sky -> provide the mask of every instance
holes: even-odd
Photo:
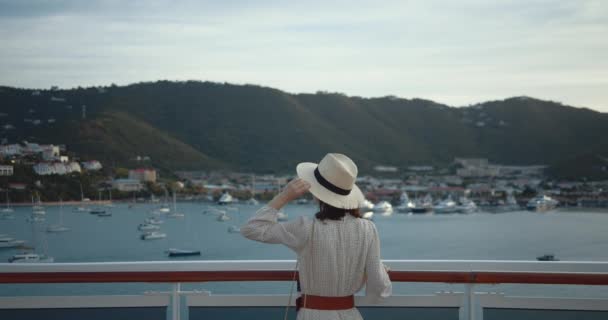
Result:
[[[92,86],[161,80],[200,80],[269,86],[293,93],[322,91],[339,92],[354,96],[373,97],[391,95],[407,98],[424,98],[454,106],[459,106],[523,95],[608,112],[608,0],[532,0],[490,1],[484,0],[356,1],[275,1],[271,0],[173,1],[60,0],[54,1],[0,0],[0,85],[33,88]]]

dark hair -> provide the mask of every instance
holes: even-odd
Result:
[[[359,208],[351,209],[344,209],[335,207],[328,204],[320,200],[319,201],[319,212],[315,214],[315,217],[320,220],[323,221],[327,219],[332,220],[341,220],[347,213],[356,218],[361,218],[361,216]]]

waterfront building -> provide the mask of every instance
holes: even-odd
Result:
[[[129,170],[129,179],[131,179],[146,182],[156,182],[157,176],[156,170],[152,169],[142,168],[137,168],[139,169]]]
[[[116,179],[112,181],[112,187],[120,191],[132,192],[133,191],[139,191],[143,189],[143,187],[140,181],[136,179]]]
[[[11,165],[0,165],[0,176],[12,176],[13,174],[13,166]]]
[[[42,145],[44,146],[40,146],[40,148],[42,152],[42,156],[43,160],[47,161],[51,161],[58,160],[60,155],[60,151],[58,146],[50,145]]]

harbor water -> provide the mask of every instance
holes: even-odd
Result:
[[[108,217],[101,217],[87,212],[77,211],[72,206],[47,206],[45,221],[33,223],[27,221],[33,211],[28,207],[15,208],[14,219],[0,220],[0,233],[27,241],[26,245],[36,247],[36,252],[52,256],[56,262],[160,261],[176,259],[168,257],[165,251],[172,248],[201,250],[201,256],[186,257],[177,259],[202,260],[295,259],[295,254],[285,247],[254,242],[228,230],[232,226],[242,225],[261,206],[239,205],[220,207],[204,203],[182,202],[177,204],[178,211],[184,213],[183,218],[170,218],[164,213],[156,217],[165,222],[160,225],[160,232],[166,233],[167,238],[155,240],[141,240],[137,227],[158,208],[158,204],[118,204],[103,209],[113,214]],[[562,261],[608,261],[608,212],[579,209],[575,210],[558,209],[551,212],[541,213],[522,211],[498,214],[483,213],[439,215],[411,215],[395,213],[389,216],[375,215],[374,222],[380,232],[382,259],[501,260],[536,260],[537,255],[552,254]],[[165,284],[51,284],[39,285],[0,285],[0,295],[43,294],[99,294],[104,292],[121,293],[168,289]],[[486,287],[490,291],[542,294],[551,291],[552,295],[607,296],[606,289],[583,286],[535,286],[501,285]],[[257,293],[288,293],[289,283],[223,283],[187,284],[187,288],[223,293],[245,292],[252,289]],[[441,290],[462,291],[462,286],[443,284],[397,284],[394,291],[404,293],[431,293]],[[284,210],[290,220],[303,215],[312,216],[316,209],[314,205],[289,205]],[[47,225],[59,223],[61,210],[63,223],[70,231],[59,233],[46,233]],[[24,249],[0,249],[0,261],[4,262]],[[218,222],[215,208],[225,210],[231,220]]]

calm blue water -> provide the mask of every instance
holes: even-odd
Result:
[[[404,215],[396,213],[389,217],[376,216],[375,221],[381,237],[383,259],[451,259],[534,260],[537,256],[547,253],[554,253],[560,260],[599,261],[608,261],[608,212],[572,211],[558,211],[550,213],[515,212],[502,214],[437,215]],[[58,223],[60,207],[46,207],[46,222],[34,224],[25,221],[32,211],[29,207],[17,208],[14,220],[0,220],[0,234],[8,234],[14,238],[26,240],[54,258],[56,262],[131,261],[169,260],[163,252],[172,247],[199,249],[204,254],[190,259],[217,260],[266,259],[294,259],[295,255],[283,246],[262,244],[245,239],[238,233],[228,233],[229,226],[243,224],[261,205],[256,207],[240,205],[229,211],[232,221],[216,222],[216,215],[202,213],[209,205],[198,203],[178,203],[178,210],[187,214],[183,219],[173,219],[160,216],[165,221],[160,230],[168,234],[166,240],[140,241],[137,228],[156,206],[152,204],[139,204],[130,210],[126,204],[116,204],[111,210],[113,217],[100,217],[87,213],[73,211],[72,207],[63,207],[63,223],[71,228],[69,232],[54,234],[44,232],[48,224]],[[38,294],[55,289],[57,285],[31,285],[10,286],[2,285],[0,289],[0,294],[26,292],[35,289]],[[314,206],[293,205],[284,208],[290,219],[302,215],[311,215],[316,211]],[[206,284],[202,287],[219,292],[250,288],[250,284]],[[120,284],[121,291],[166,288],[162,285]],[[285,292],[286,284],[255,284],[273,291]],[[20,250],[0,249],[0,261],[4,262]],[[427,285],[432,290],[459,290],[459,285]],[[62,285],[68,291],[73,293],[83,289],[82,285]],[[406,288],[422,288],[417,283]],[[107,286],[106,290],[118,290],[115,286]],[[101,289],[105,285],[90,285]]]
[[[534,260],[536,256],[551,252],[562,260],[608,261],[608,212],[558,211],[551,213],[516,212],[501,214],[436,215],[404,215],[396,213],[389,217],[375,216],[375,222],[380,232],[383,259],[483,259]],[[15,238],[27,240],[49,254],[58,262],[167,260],[164,251],[171,247],[184,247],[200,249],[203,255],[194,259],[214,260],[223,259],[293,259],[296,255],[280,245],[265,245],[245,239],[238,233],[227,233],[228,226],[243,224],[259,207],[240,205],[228,211],[232,221],[218,222],[214,214],[203,214],[207,204],[189,203],[179,203],[177,209],[187,215],[178,220],[160,216],[165,222],[160,228],[168,237],[162,240],[140,241],[138,227],[155,207],[151,204],[139,204],[132,209],[121,203],[109,209],[114,215],[110,217],[100,217],[87,213],[73,211],[72,207],[63,207],[64,224],[72,229],[68,232],[55,234],[43,232],[48,224],[58,223],[59,217],[59,207],[46,207],[46,222],[34,224],[25,221],[31,212],[31,208],[17,208],[14,220],[0,220],[0,234],[8,234]],[[311,215],[316,211],[314,206],[293,205],[284,209],[290,218],[302,215]],[[0,261],[5,261],[17,250],[1,249]]]

